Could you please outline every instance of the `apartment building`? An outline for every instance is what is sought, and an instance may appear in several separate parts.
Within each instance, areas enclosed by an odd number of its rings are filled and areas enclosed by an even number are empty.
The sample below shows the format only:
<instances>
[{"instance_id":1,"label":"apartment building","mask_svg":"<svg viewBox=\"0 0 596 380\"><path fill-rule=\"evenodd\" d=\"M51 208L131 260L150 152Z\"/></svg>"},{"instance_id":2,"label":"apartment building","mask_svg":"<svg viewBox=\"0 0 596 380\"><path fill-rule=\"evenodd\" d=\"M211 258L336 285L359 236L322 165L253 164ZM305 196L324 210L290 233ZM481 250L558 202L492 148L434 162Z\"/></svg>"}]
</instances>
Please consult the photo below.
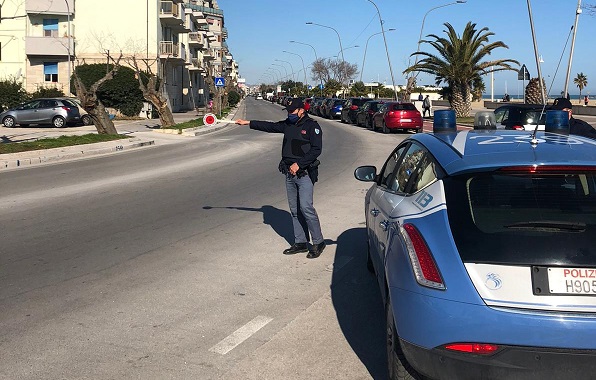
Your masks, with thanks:
<instances>
[{"instance_id":1,"label":"apartment building","mask_svg":"<svg viewBox=\"0 0 596 380\"><path fill-rule=\"evenodd\" d=\"M77 64L108 63L109 57L116 59L122 57L120 63L127 66L134 56L142 68L153 70L164 82L164 91L174 112L188 110L205 105L209 98L209 76L230 76L237 67L226 45L227 31L224 26L224 16L216 0L172 0L168 1L150 0L22 0L2 3L0 27L0 78L15 78L23 83L26 90L31 93L42 87L55 87L68 94L70 76Z\"/></svg>"}]
</instances>

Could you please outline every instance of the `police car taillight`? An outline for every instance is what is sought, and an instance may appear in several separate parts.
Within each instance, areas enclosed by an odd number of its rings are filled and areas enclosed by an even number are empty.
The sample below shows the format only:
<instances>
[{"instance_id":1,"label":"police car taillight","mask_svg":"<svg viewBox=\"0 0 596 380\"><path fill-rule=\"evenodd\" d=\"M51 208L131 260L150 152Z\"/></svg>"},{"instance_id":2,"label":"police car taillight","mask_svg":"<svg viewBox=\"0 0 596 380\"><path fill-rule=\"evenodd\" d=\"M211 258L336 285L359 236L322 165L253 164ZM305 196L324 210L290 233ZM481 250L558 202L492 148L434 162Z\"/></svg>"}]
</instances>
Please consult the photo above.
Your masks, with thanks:
<instances>
[{"instance_id":1,"label":"police car taillight","mask_svg":"<svg viewBox=\"0 0 596 380\"><path fill-rule=\"evenodd\" d=\"M481 355L490 355L495 353L499 350L499 346L494 344L476 343L454 343L443 346L446 349L452 351Z\"/></svg>"},{"instance_id":2,"label":"police car taillight","mask_svg":"<svg viewBox=\"0 0 596 380\"><path fill-rule=\"evenodd\" d=\"M400 230L400 232L406 245L413 270L417 281L420 285L436 289L444 290L446 288L439 270L429 249L418 229L413 224L405 223Z\"/></svg>"},{"instance_id":3,"label":"police car taillight","mask_svg":"<svg viewBox=\"0 0 596 380\"><path fill-rule=\"evenodd\" d=\"M512 128L515 130L525 130L524 126L522 125L514 125Z\"/></svg>"},{"instance_id":4,"label":"police car taillight","mask_svg":"<svg viewBox=\"0 0 596 380\"><path fill-rule=\"evenodd\" d=\"M358 106L354 105L353 105L349 108L352 110L358 110Z\"/></svg>"}]
</instances>

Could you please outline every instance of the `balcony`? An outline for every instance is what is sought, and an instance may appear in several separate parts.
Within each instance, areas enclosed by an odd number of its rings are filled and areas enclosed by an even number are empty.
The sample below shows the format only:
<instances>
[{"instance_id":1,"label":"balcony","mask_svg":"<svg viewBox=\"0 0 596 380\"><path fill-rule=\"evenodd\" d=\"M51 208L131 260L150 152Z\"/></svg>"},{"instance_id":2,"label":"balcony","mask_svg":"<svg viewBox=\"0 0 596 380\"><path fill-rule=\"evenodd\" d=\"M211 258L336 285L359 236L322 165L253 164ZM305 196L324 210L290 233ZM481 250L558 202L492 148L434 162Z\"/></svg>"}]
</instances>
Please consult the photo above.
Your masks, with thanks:
<instances>
[{"instance_id":1,"label":"balcony","mask_svg":"<svg viewBox=\"0 0 596 380\"><path fill-rule=\"evenodd\" d=\"M189 46L198 47L202 47L204 44L204 40L203 33L201 32L190 32L192 33L188 33L188 42Z\"/></svg>"},{"instance_id":2,"label":"balcony","mask_svg":"<svg viewBox=\"0 0 596 380\"><path fill-rule=\"evenodd\" d=\"M70 11L70 15L74 14L75 7L74 0L53 1L47 0L25 0L25 9L26 13L30 14L53 15L67 15Z\"/></svg>"},{"instance_id":3,"label":"balcony","mask_svg":"<svg viewBox=\"0 0 596 380\"><path fill-rule=\"evenodd\" d=\"M202 61L197 58L193 58L191 59L191 63L188 67L188 70L193 71L205 72L206 71L204 67L203 66Z\"/></svg>"},{"instance_id":4,"label":"balcony","mask_svg":"<svg viewBox=\"0 0 596 380\"><path fill-rule=\"evenodd\" d=\"M65 57L69 55L69 42L70 44L70 55L74 55L74 39L66 37L33 37L29 36L25 38L25 51L27 56L63 56Z\"/></svg>"},{"instance_id":5,"label":"balcony","mask_svg":"<svg viewBox=\"0 0 596 380\"><path fill-rule=\"evenodd\" d=\"M165 59L186 60L186 52L184 44L179 43L175 43L172 41L161 41L159 45L159 53L160 59Z\"/></svg>"},{"instance_id":6,"label":"balcony","mask_svg":"<svg viewBox=\"0 0 596 380\"><path fill-rule=\"evenodd\" d=\"M208 22L207 22L205 17L203 13L199 11L194 11L194 9L192 13L195 18L198 25L201 26L208 26Z\"/></svg>"},{"instance_id":7,"label":"balcony","mask_svg":"<svg viewBox=\"0 0 596 380\"><path fill-rule=\"evenodd\" d=\"M209 42L214 42L218 39L217 38L213 32L207 32L206 34L207 38L211 41Z\"/></svg>"},{"instance_id":8,"label":"balcony","mask_svg":"<svg viewBox=\"0 0 596 380\"><path fill-rule=\"evenodd\" d=\"M227 28L223 27L222 28L222 35L224 38L228 38L228 32Z\"/></svg>"},{"instance_id":9,"label":"balcony","mask_svg":"<svg viewBox=\"0 0 596 380\"><path fill-rule=\"evenodd\" d=\"M162 24L171 28L175 31L181 32L185 32L189 31L186 26L185 19L185 10L184 5L178 4L174 1L160 1L160 20Z\"/></svg>"},{"instance_id":10,"label":"balcony","mask_svg":"<svg viewBox=\"0 0 596 380\"><path fill-rule=\"evenodd\" d=\"M201 13L206 14L214 16L223 17L223 10L219 9L201 6L197 5L191 4L188 6L194 11L203 12Z\"/></svg>"}]
</instances>

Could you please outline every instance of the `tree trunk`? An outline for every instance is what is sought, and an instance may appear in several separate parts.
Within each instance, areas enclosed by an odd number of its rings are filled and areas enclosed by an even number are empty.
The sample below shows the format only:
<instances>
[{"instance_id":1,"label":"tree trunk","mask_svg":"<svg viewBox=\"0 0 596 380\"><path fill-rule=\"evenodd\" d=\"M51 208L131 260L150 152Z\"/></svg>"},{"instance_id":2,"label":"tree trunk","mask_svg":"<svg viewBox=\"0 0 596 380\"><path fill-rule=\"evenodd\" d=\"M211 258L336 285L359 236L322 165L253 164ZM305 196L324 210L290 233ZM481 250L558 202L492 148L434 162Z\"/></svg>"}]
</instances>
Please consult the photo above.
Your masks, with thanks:
<instances>
[{"instance_id":1,"label":"tree trunk","mask_svg":"<svg viewBox=\"0 0 596 380\"><path fill-rule=\"evenodd\" d=\"M452 101L451 105L456 113L456 117L468 117L471 111L470 94L470 88L465 84L462 84L453 86Z\"/></svg>"},{"instance_id":2,"label":"tree trunk","mask_svg":"<svg viewBox=\"0 0 596 380\"><path fill-rule=\"evenodd\" d=\"M113 72L118 69L111 71L103 78L97 82L88 91L77 74L75 69L74 74L74 83L77 95L80 101L82 106L91 118L97 130L98 134L118 134L118 133L103 104L97 97L97 90L104 81L113 78Z\"/></svg>"},{"instance_id":3,"label":"tree trunk","mask_svg":"<svg viewBox=\"0 0 596 380\"><path fill-rule=\"evenodd\" d=\"M411 94L416 84L416 80L415 76L412 75L407 78L407 82L405 90L403 91L402 98L404 101L409 102L410 100Z\"/></svg>"},{"instance_id":4,"label":"tree trunk","mask_svg":"<svg viewBox=\"0 0 596 380\"><path fill-rule=\"evenodd\" d=\"M153 104L156 108L159 116L161 127L162 129L171 127L175 125L175 122L173 118L173 115L168 105L167 100L160 89L156 90L156 76L151 76L146 86L142 82L139 78L140 85L139 87L143 94L144 99L148 101Z\"/></svg>"},{"instance_id":5,"label":"tree trunk","mask_svg":"<svg viewBox=\"0 0 596 380\"><path fill-rule=\"evenodd\" d=\"M139 88L142 92L144 99L151 103L155 107L159 117L161 126L162 129L171 127L175 125L172 112L168 104L167 98L163 94L164 80L159 81L159 86L157 86L158 77L151 72L149 63L147 64L148 76L147 85L143 81L143 77L146 73L142 73L138 65L136 57L132 56L132 65L136 72L136 76L139 84Z\"/></svg>"}]
</instances>

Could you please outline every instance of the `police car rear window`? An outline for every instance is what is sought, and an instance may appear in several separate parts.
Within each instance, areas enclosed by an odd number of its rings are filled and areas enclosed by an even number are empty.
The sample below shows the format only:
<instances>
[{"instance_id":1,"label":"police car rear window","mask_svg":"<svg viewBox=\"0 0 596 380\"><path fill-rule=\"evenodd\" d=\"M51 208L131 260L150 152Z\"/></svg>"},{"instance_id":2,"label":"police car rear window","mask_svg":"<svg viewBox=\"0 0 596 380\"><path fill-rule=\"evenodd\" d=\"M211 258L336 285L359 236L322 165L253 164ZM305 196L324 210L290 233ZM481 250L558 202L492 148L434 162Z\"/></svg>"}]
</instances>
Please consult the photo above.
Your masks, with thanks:
<instances>
[{"instance_id":1,"label":"police car rear window","mask_svg":"<svg viewBox=\"0 0 596 380\"><path fill-rule=\"evenodd\" d=\"M518 173L496 172L449 178L444 179L450 227L462 261L517 265L563 265L596 266L596 250L594 246L594 238L596 231L596 175L594 171L579 172L555 173Z\"/></svg>"}]
</instances>

